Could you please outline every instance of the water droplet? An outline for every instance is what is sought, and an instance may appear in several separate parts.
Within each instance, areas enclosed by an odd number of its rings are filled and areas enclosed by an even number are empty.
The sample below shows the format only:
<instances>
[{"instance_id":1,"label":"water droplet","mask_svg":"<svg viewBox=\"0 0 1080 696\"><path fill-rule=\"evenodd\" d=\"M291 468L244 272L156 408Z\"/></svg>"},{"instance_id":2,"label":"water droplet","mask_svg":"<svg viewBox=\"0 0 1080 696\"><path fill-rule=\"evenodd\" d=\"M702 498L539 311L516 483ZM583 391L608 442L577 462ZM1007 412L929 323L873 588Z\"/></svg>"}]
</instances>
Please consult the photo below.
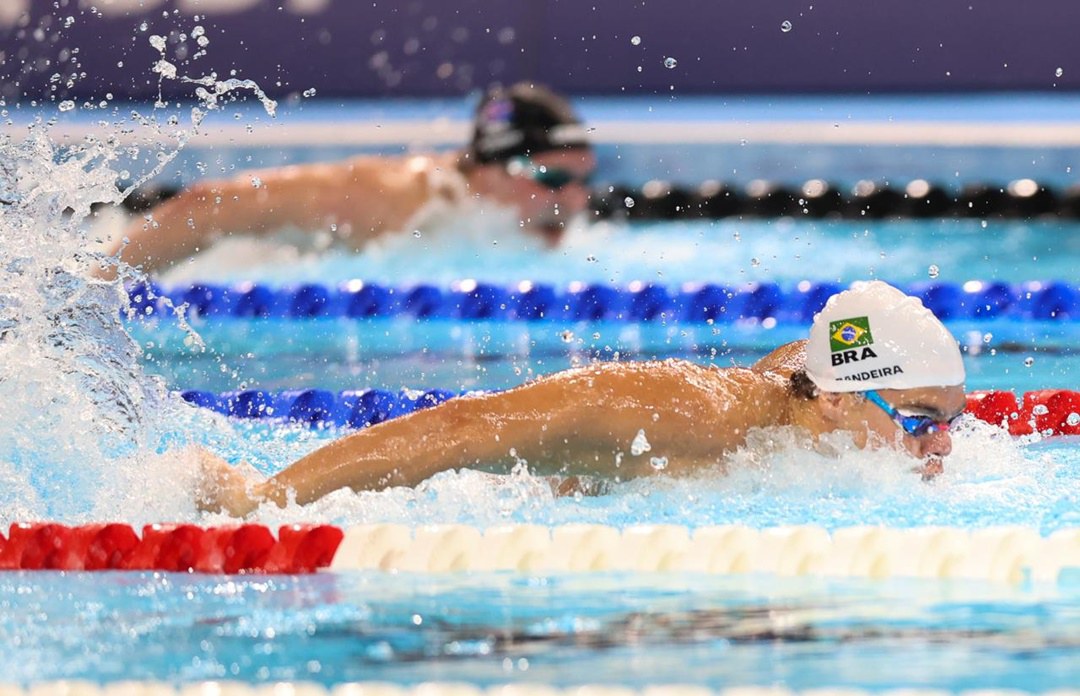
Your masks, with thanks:
<instances>
[{"instance_id":1,"label":"water droplet","mask_svg":"<svg viewBox=\"0 0 1080 696\"><path fill-rule=\"evenodd\" d=\"M569 343L573 341L575 337L574 333L569 330L565 330L560 334L561 340L565 343Z\"/></svg>"},{"instance_id":2,"label":"water droplet","mask_svg":"<svg viewBox=\"0 0 1080 696\"><path fill-rule=\"evenodd\" d=\"M1034 358L1030 357L1027 357L1024 361L1024 365L1029 368L1033 366L1034 362Z\"/></svg>"},{"instance_id":3,"label":"water droplet","mask_svg":"<svg viewBox=\"0 0 1080 696\"><path fill-rule=\"evenodd\" d=\"M935 264L931 264L928 269L928 274L930 278L935 279L939 277L940 271L939 267Z\"/></svg>"},{"instance_id":4,"label":"water droplet","mask_svg":"<svg viewBox=\"0 0 1080 696\"><path fill-rule=\"evenodd\" d=\"M586 257L586 261L592 263L593 263L597 262L597 258L593 255L592 256L591 254Z\"/></svg>"},{"instance_id":5,"label":"water droplet","mask_svg":"<svg viewBox=\"0 0 1080 696\"><path fill-rule=\"evenodd\" d=\"M1063 68L1059 67L1055 70L1055 76L1059 78L1063 76Z\"/></svg>"},{"instance_id":6,"label":"water droplet","mask_svg":"<svg viewBox=\"0 0 1080 696\"><path fill-rule=\"evenodd\" d=\"M303 91L302 94L305 98L310 98L316 95L316 88L310 88Z\"/></svg>"},{"instance_id":7,"label":"water droplet","mask_svg":"<svg viewBox=\"0 0 1080 696\"><path fill-rule=\"evenodd\" d=\"M758 258L754 257L755 258L751 258L750 262L752 267L756 267L755 268L760 266L760 261Z\"/></svg>"},{"instance_id":8,"label":"water droplet","mask_svg":"<svg viewBox=\"0 0 1080 696\"><path fill-rule=\"evenodd\" d=\"M422 234L420 230L414 230L413 235L416 238L421 238Z\"/></svg>"},{"instance_id":9,"label":"water droplet","mask_svg":"<svg viewBox=\"0 0 1080 696\"><path fill-rule=\"evenodd\" d=\"M670 69L674 69L678 63L676 59L672 57L666 57L663 62L665 68Z\"/></svg>"},{"instance_id":10,"label":"water droplet","mask_svg":"<svg viewBox=\"0 0 1080 696\"><path fill-rule=\"evenodd\" d=\"M1072 426L1080 425L1080 413L1072 412L1067 417L1066 421L1067 425Z\"/></svg>"},{"instance_id":11,"label":"water droplet","mask_svg":"<svg viewBox=\"0 0 1080 696\"><path fill-rule=\"evenodd\" d=\"M791 31L793 26L790 20L785 20L781 22L780 28L782 32L787 33Z\"/></svg>"},{"instance_id":12,"label":"water droplet","mask_svg":"<svg viewBox=\"0 0 1080 696\"><path fill-rule=\"evenodd\" d=\"M665 457L650 457L650 464L655 470L660 471L666 469L669 460Z\"/></svg>"},{"instance_id":13,"label":"water droplet","mask_svg":"<svg viewBox=\"0 0 1080 696\"><path fill-rule=\"evenodd\" d=\"M987 344L988 344L992 341L993 337L992 333L986 332L983 337L983 342Z\"/></svg>"},{"instance_id":14,"label":"water droplet","mask_svg":"<svg viewBox=\"0 0 1080 696\"><path fill-rule=\"evenodd\" d=\"M635 204L634 198L628 196L624 198L624 203L625 207L629 208L633 208Z\"/></svg>"},{"instance_id":15,"label":"water droplet","mask_svg":"<svg viewBox=\"0 0 1080 696\"><path fill-rule=\"evenodd\" d=\"M1032 409L1032 414L1037 416L1041 415L1045 415L1049 413L1049 410L1047 406L1043 404L1037 404Z\"/></svg>"},{"instance_id":16,"label":"water droplet","mask_svg":"<svg viewBox=\"0 0 1080 696\"><path fill-rule=\"evenodd\" d=\"M988 223L986 220L982 220L984 221L981 221L981 227L982 229L986 229L988 227Z\"/></svg>"},{"instance_id":17,"label":"water droplet","mask_svg":"<svg viewBox=\"0 0 1080 696\"><path fill-rule=\"evenodd\" d=\"M630 453L634 456L639 456L642 454L651 450L651 446L646 437L645 432L642 428L637 434L631 444Z\"/></svg>"},{"instance_id":18,"label":"water droplet","mask_svg":"<svg viewBox=\"0 0 1080 696\"><path fill-rule=\"evenodd\" d=\"M632 45L636 46L640 45L642 40L640 36L636 35L632 37L631 37L630 41Z\"/></svg>"},{"instance_id":19,"label":"water droplet","mask_svg":"<svg viewBox=\"0 0 1080 696\"><path fill-rule=\"evenodd\" d=\"M598 332L594 332L592 335L593 340L598 340L601 338L601 334Z\"/></svg>"},{"instance_id":20,"label":"water droplet","mask_svg":"<svg viewBox=\"0 0 1080 696\"><path fill-rule=\"evenodd\" d=\"M257 176L251 176L251 183L253 188L260 188L262 184L261 178Z\"/></svg>"},{"instance_id":21,"label":"water droplet","mask_svg":"<svg viewBox=\"0 0 1080 696\"><path fill-rule=\"evenodd\" d=\"M75 102L71 100L64 100L59 105L59 110L62 112L67 112L75 109L76 107Z\"/></svg>"}]
</instances>

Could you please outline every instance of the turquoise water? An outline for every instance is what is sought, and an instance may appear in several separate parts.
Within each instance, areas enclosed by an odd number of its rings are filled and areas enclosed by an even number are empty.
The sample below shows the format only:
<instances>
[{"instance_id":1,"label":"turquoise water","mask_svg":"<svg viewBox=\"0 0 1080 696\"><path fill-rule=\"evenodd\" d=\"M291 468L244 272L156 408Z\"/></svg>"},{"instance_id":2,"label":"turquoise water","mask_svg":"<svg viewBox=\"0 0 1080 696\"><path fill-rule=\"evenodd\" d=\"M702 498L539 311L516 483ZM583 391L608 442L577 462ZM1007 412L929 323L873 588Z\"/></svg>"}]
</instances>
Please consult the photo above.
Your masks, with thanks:
<instances>
[{"instance_id":1,"label":"turquoise water","mask_svg":"<svg viewBox=\"0 0 1080 696\"><path fill-rule=\"evenodd\" d=\"M462 322L443 320L417 322L402 318L371 320L335 319L241 321L211 318L194 324L211 351L191 351L184 331L157 323L134 322L129 328L146 348L147 366L177 388L220 392L238 389L324 389L335 391L358 389L506 389L532 377L599 360L646 360L680 358L708 365L749 365L780 344L806 337L806 325L779 325L768 329L758 325L636 325L619 322ZM1080 362L1080 322L1022 322L1002 320L979 322L949 322L949 327L964 342L968 390L1011 390L1018 393L1045 388L1075 389Z\"/></svg>"},{"instance_id":2,"label":"turquoise water","mask_svg":"<svg viewBox=\"0 0 1080 696\"><path fill-rule=\"evenodd\" d=\"M1011 688L1037 692L1076 686L1080 588L1074 585L1049 592L1003 589L974 583L793 580L755 577L645 576L612 574L537 578L498 574L440 577L371 573L338 573L304 577L224 578L166 574L6 574L0 575L0 596L9 601L0 615L0 634L6 638L0 669L7 680L29 683L40 679L87 678L96 681L159 679L174 683L223 678L258 683L297 679L330 685L346 681L377 680L412 685L432 680L488 685L519 682L569 686L596 682L637 687L659 683L697 684L718 688L750 684L805 689L826 685L856 687L875 691L902 686L946 689Z\"/></svg>"},{"instance_id":3,"label":"turquoise water","mask_svg":"<svg viewBox=\"0 0 1080 696\"><path fill-rule=\"evenodd\" d=\"M355 278L399 287L418 282L448 285L465 277L508 286L527 279L563 287L575 281L621 285L638 280L675 288L686 282L726 283L773 282L790 291L803 279L844 283L875 277L904 285L931 281L959 284L975 279L1011 282L1075 279L1074 259L1080 256L1080 224L1060 221L1012 222L967 220L867 222L780 219L649 223L574 229L566 245L555 250L535 249L528 239L494 225L442 230L420 237L401 235L360 253L305 253L285 241L232 240L165 275L167 282L213 281L223 283L256 280L281 287L312 281L330 285ZM381 320L325 320L298 322L210 320L194 323L211 350L191 351L184 334L168 322L130 324L156 371L177 387L221 391L239 388L441 388L454 390L506 388L529 378L593 359L648 359L678 357L717 365L748 364L776 346L805 336L806 325L649 325L561 322L520 323ZM950 322L954 334L968 346L969 389L1075 388L1080 360L1080 324L1074 321L1052 322ZM217 369L220 359L228 363L229 371Z\"/></svg>"},{"instance_id":4,"label":"turquoise water","mask_svg":"<svg viewBox=\"0 0 1080 696\"><path fill-rule=\"evenodd\" d=\"M899 687L1052 689L1074 686L1079 676L1073 655L1080 642L1080 597L1072 580L1051 589L990 587L970 582L879 582L600 575L585 577L445 576L440 578L337 572L313 578L229 579L114 575L91 588L85 575L68 578L59 602L41 612L85 617L95 635L108 635L96 617L109 612L130 629L122 641L81 640L81 660L63 665L44 659L18 665L29 677L159 678L176 681L227 677L256 682L298 678L329 684L352 680L423 681L647 684L686 682L714 687L777 683L795 689L841 685L876 690ZM816 524L830 529L853 525L986 527L1017 523L1046 533L1080 524L1080 451L1075 438L1013 440L977 423L965 423L958 432L945 475L929 485L908 473L909 462L889 451L820 458L777 435L775 443L735 456L729 474L615 483L600 497L554 498L542 482L526 474L493 477L477 470L440 474L418 488L330 496L305 510L262 510L259 519L271 524L311 518L338 523L597 524L773 525ZM236 243L186 265L173 279L257 280L278 285L357 278L399 285L415 281L447 283L466 277L510 284L519 280L608 282L771 281L790 286L805 278L843 282L876 276L903 283L937 279L958 283L975 278L1007 280L1070 279L1078 236L1072 223L907 222L875 224L782 220L651 224L581 230L558 252L517 251L500 230L470 229L465 241L445 234L395 240L362 254L297 255L287 266L273 261L288 245ZM194 323L209 350L192 352L183 332L163 324L131 324L152 369L178 388L400 388L497 389L593 359L683 358L709 364L748 364L776 345L805 335L800 325L634 326L607 323L551 324L323 320L242 322L208 320ZM1075 388L1080 337L1077 324L998 321L951 324L966 346L970 389ZM200 411L193 422L208 423L207 445L269 473L342 433L254 422L230 422ZM41 655L64 654L64 637L55 630L33 634L27 643ZM474 252L478 240L491 252Z\"/></svg>"},{"instance_id":5,"label":"turquoise water","mask_svg":"<svg viewBox=\"0 0 1080 696\"><path fill-rule=\"evenodd\" d=\"M1055 587L991 587L972 582L873 582L599 574L585 577L441 576L337 573L298 578L231 578L135 573L90 574L0 574L0 676L26 684L57 678L269 681L299 678L329 684L350 680L580 683L737 685L897 687L1056 689L1080 683L1075 655L1080 643L1080 595L1072 575ZM469 277L489 282L721 282L884 279L896 282L1059 279L1074 282L1079 235L1076 223L978 221L879 222L770 220L607 225L573 231L565 247L547 252L509 228L472 221L384 241L361 253L319 252L285 238L258 243L234 238L168 273L168 282L257 280L283 285L309 281L448 282ZM1046 533L1080 525L1080 449L1076 439L1010 438L982 423L961 423L944 474L929 484L912 474L906 457L885 451L816 456L789 433L762 432L720 472L613 483L600 496L554 498L545 482L526 473L446 472L415 488L360 494L340 491L306 508L260 509L254 519L270 525L294 521L476 524L591 522L623 527L638 523L849 526L860 525L984 527L1020 524ZM718 365L749 363L777 344L803 336L806 326L726 326L528 325L433 322L208 322L195 324L200 340L170 324L129 324L147 367L168 389L303 388L502 388L589 360L680 357ZM601 154L605 177L631 182L655 175L697 182L707 177L849 178L858 170L869 176L953 176L956 181L1029 175L1059 182L1068 179L1075 151L858 147L792 149L731 147L675 149L669 161L654 161L655 150L610 147ZM183 478L159 480L177 467L145 456L145 479L127 469L84 479L76 465L83 452L74 447L41 455L29 484L0 470L17 503L67 522L87 521L104 508L139 523L167 515L217 524L223 518L197 517ZM968 349L969 389L1076 388L1080 331L1074 323L994 322L951 325ZM194 441L269 473L343 433L228 420L195 408L180 408L158 447ZM862 107L864 116L883 118L908 110L897 102ZM63 425L48 422L18 441L42 439ZM245 161L243 151L216 152L211 164ZM115 491L131 504L94 505ZM675 108L671 118L698 118ZM967 118L975 106L947 118Z\"/></svg>"}]
</instances>

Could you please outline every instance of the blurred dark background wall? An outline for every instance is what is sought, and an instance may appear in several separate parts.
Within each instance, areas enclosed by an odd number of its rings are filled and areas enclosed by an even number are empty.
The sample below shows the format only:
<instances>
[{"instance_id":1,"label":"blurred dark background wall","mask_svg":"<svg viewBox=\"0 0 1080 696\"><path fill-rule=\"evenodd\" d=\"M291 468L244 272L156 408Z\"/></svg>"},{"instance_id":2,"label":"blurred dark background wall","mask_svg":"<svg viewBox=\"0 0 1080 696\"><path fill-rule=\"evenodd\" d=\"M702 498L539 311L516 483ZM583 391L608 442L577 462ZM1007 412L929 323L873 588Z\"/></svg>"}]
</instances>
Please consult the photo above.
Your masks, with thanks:
<instances>
[{"instance_id":1,"label":"blurred dark background wall","mask_svg":"<svg viewBox=\"0 0 1080 696\"><path fill-rule=\"evenodd\" d=\"M184 75L202 75L210 71L256 80L273 97L314 90L319 97L458 96L493 82L532 79L572 94L845 93L1012 91L1072 91L1080 87L1080 3L1075 0L902 0L767 0L137 0L0 0L1 89L6 100L46 99L154 98L159 91L157 76L150 69L159 56L148 42L152 33L169 37L167 55ZM165 84L165 94L191 94L191 85ZM195 57L200 48L194 26L205 29L206 55Z\"/></svg>"}]
</instances>

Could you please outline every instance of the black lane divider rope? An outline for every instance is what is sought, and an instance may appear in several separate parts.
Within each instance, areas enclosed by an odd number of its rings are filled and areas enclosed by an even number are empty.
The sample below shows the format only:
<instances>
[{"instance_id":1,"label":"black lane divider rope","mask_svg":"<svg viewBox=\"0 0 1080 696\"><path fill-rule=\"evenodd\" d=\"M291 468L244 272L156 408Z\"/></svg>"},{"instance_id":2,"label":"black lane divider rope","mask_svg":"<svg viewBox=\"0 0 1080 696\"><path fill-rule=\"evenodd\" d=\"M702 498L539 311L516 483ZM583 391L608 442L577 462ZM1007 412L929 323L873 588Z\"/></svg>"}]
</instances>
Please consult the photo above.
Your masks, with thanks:
<instances>
[{"instance_id":1,"label":"black lane divider rope","mask_svg":"<svg viewBox=\"0 0 1080 696\"><path fill-rule=\"evenodd\" d=\"M684 323L728 322L750 320L806 324L843 285L837 283L805 281L788 290L775 283L745 283L735 286L706 283L690 283L675 287L637 282L624 286L576 283L562 287L525 281L509 287L463 279L446 288L427 284L397 287L352 280L336 286L311 283L278 289L254 282L229 286L201 283L166 289L152 284L138 283L128 289L131 317L168 316L173 308L184 308L189 316L228 319L274 318L287 319L342 318L357 319L400 317L432 319L495 321L592 321ZM986 320L1006 318L1022 321L1074 321L1080 319L1080 284L1033 281L1015 284L999 282L969 281L962 283L935 282L900 285L907 293L918 297L942 320Z\"/></svg>"},{"instance_id":2,"label":"black lane divider rope","mask_svg":"<svg viewBox=\"0 0 1080 696\"><path fill-rule=\"evenodd\" d=\"M659 180L650 181L640 188L612 186L593 193L590 204L598 217L636 220L804 217L818 219L920 219L937 218L1026 219L1044 217L1080 219L1080 185L1061 190L1028 179L1018 180L1003 184L968 184L959 189L951 189L920 179L897 185L866 180L849 187L841 187L821 179L812 179L799 186L756 179L743 187L710 180L694 188L675 185Z\"/></svg>"},{"instance_id":3,"label":"black lane divider rope","mask_svg":"<svg viewBox=\"0 0 1080 696\"><path fill-rule=\"evenodd\" d=\"M597 188L590 194L590 207L598 218L623 218L633 220L805 217L809 218L864 219L948 218L1023 219L1046 217L1080 219L1080 184L1059 189L1027 178L1005 183L970 183L956 189L920 179L899 183L862 180L851 186L843 186L820 179L811 179L802 184L757 180L746 185L709 181L693 187L653 179L640 187L614 185ZM176 195L180 189L170 185L149 185L136 190L122 204L131 212L146 212L160 202Z\"/></svg>"}]
</instances>

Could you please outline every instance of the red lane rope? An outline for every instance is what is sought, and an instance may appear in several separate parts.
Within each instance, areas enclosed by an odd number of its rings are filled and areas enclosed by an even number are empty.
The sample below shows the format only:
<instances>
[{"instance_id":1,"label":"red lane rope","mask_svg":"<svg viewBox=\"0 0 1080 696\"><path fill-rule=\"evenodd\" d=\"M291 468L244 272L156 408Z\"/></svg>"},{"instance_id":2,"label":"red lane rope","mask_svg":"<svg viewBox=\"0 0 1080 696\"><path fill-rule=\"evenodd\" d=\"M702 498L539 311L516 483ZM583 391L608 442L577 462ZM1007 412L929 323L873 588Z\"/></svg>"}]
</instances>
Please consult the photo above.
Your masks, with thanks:
<instances>
[{"instance_id":1,"label":"red lane rope","mask_svg":"<svg viewBox=\"0 0 1080 696\"><path fill-rule=\"evenodd\" d=\"M0 533L0 570L143 570L212 573L306 574L329 566L343 537L342 529L329 525L289 525L281 527L276 539L267 526L252 524L206 528L191 524L157 524L144 526L141 538L130 525L116 523L70 526L53 523L14 523L5 539Z\"/></svg>"},{"instance_id":2,"label":"red lane rope","mask_svg":"<svg viewBox=\"0 0 1080 696\"><path fill-rule=\"evenodd\" d=\"M979 419L1005 428L1013 435L1017 436L1038 433L1045 435L1080 435L1080 392L1061 389L1045 389L1025 393L1019 401L1012 391L978 391L967 394L967 411Z\"/></svg>"}]
</instances>

